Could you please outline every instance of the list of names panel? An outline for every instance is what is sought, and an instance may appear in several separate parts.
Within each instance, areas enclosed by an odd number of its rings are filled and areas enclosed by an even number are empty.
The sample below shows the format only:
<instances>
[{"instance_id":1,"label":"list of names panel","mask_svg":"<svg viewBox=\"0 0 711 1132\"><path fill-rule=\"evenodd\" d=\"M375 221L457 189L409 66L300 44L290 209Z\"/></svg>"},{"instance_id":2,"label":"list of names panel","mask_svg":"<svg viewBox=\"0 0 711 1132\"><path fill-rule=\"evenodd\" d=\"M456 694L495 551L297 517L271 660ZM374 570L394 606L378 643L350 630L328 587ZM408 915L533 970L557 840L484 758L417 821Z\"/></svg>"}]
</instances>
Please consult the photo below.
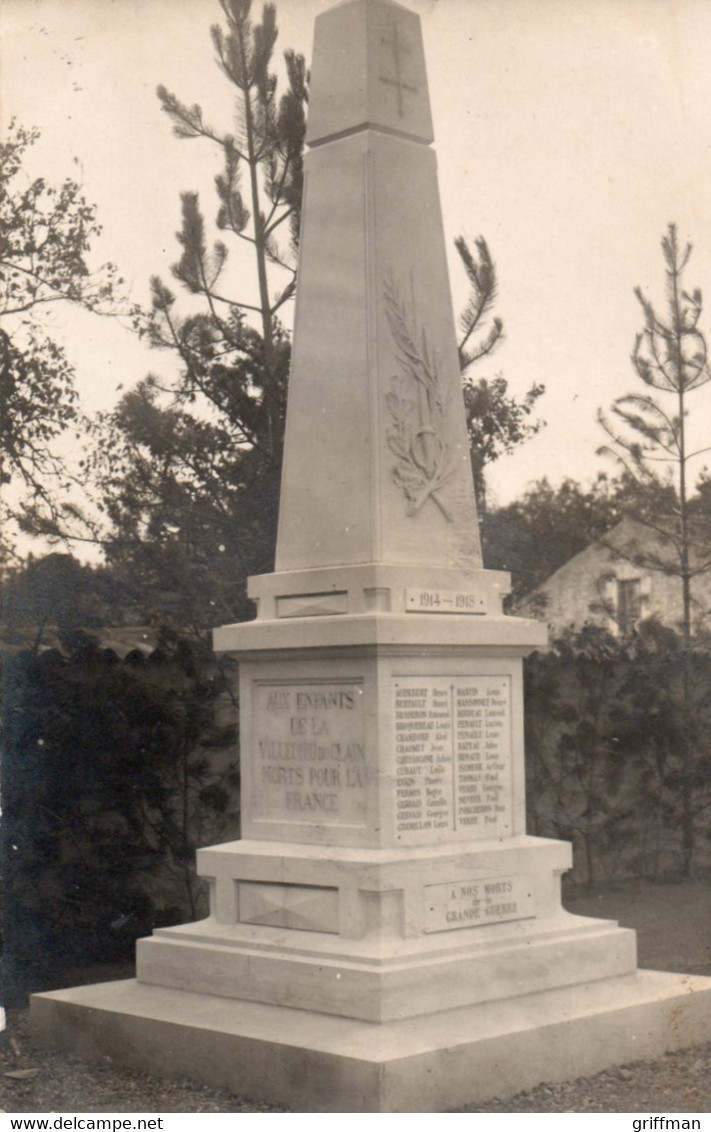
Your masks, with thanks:
<instances>
[{"instance_id":1,"label":"list of names panel","mask_svg":"<svg viewBox=\"0 0 711 1132\"><path fill-rule=\"evenodd\" d=\"M508 836L512 831L511 706L510 676L445 677L399 677L393 680L393 697L395 756L395 821L397 838L402 844L432 840L442 840L453 834L463 838L484 839Z\"/></svg>"}]
</instances>

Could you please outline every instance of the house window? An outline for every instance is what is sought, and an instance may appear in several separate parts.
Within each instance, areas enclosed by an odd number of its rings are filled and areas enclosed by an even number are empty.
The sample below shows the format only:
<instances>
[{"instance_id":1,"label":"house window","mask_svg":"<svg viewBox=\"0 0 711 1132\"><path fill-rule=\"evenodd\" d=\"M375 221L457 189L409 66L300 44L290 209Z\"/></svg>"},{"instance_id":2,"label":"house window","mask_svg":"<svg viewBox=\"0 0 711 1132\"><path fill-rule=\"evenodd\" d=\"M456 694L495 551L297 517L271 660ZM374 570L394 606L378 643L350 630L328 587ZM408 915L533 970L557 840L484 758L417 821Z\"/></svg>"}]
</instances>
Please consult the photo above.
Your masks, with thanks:
<instances>
[{"instance_id":1,"label":"house window","mask_svg":"<svg viewBox=\"0 0 711 1132\"><path fill-rule=\"evenodd\" d=\"M641 617L642 595L640 578L632 579L617 579L617 594L616 611L619 630L622 634L628 633Z\"/></svg>"}]
</instances>

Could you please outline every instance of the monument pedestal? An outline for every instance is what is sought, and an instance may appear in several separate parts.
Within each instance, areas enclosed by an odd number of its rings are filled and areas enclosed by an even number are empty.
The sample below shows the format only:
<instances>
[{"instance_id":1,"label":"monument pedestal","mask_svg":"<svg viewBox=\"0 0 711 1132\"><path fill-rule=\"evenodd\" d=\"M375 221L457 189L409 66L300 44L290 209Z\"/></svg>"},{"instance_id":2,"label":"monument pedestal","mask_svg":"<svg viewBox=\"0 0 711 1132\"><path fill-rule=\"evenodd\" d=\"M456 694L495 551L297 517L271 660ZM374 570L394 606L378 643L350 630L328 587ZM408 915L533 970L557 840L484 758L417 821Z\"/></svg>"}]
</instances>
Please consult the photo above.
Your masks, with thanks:
<instances>
[{"instance_id":1,"label":"monument pedestal","mask_svg":"<svg viewBox=\"0 0 711 1132\"><path fill-rule=\"evenodd\" d=\"M571 864L569 845L526 837L522 657L547 641L544 626L501 614L509 576L483 570L445 252L419 19L393 0L347 0L318 17L310 101L299 276L275 573L250 580L258 620L215 631L215 648L239 659L243 841L199 851L199 871L211 881L211 914L207 921L158 931L138 945L138 981L35 996L35 1030L45 1041L154 1072L181 1074L305 1111L416 1112L446 1110L711 1038L711 980L636 972L634 934L612 923L571 916L560 907L560 876Z\"/></svg>"},{"instance_id":2,"label":"monument pedestal","mask_svg":"<svg viewBox=\"0 0 711 1132\"><path fill-rule=\"evenodd\" d=\"M711 1035L711 980L636 970L635 933L612 922L571 915L561 907L560 876L572 864L569 844L525 836L520 655L542 636L541 626L495 615L424 614L410 610L415 602L462 601L491 608L503 578L482 572L457 590L403 585L412 578L360 568L329 590L322 576L310 591L301 577L288 591L286 577L259 579L261 613L285 615L220 630L219 643L240 656L245 839L198 851L199 872L211 881L211 915L203 922L158 930L137 946L137 980L33 996L34 1031L44 1043L161 1074L182 1075L262 1101L305 1111L440 1112L708 1040ZM364 611L366 590L390 611ZM346 607L342 614L322 613L335 594ZM312 616L291 617L295 604Z\"/></svg>"},{"instance_id":3,"label":"monument pedestal","mask_svg":"<svg viewBox=\"0 0 711 1132\"><path fill-rule=\"evenodd\" d=\"M323 851L269 843L242 842L216 848L200 865L238 892L237 920L222 924L213 917L202 923L161 930L138 944L138 979L146 983L376 1022L394 1021L576 983L582 975L589 981L635 972L635 934L610 922L571 915L561 910L556 891L560 872L569 865L565 844L524 838L506 848L490 843L462 850L400 852L356 851L325 857Z\"/></svg>"}]
</instances>

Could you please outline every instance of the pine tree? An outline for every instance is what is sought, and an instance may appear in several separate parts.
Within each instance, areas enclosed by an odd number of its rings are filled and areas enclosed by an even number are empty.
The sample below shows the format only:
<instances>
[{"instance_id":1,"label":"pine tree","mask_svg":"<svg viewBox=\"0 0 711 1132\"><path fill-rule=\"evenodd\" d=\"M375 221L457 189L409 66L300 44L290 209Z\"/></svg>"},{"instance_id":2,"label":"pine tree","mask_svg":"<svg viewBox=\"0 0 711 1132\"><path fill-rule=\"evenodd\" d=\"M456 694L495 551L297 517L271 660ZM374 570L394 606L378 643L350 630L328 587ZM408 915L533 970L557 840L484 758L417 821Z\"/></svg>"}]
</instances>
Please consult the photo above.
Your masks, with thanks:
<instances>
[{"instance_id":1,"label":"pine tree","mask_svg":"<svg viewBox=\"0 0 711 1132\"><path fill-rule=\"evenodd\" d=\"M545 421L530 419L538 398L546 391L542 384L533 384L521 400L510 394L506 380L500 374L492 379L481 377L475 380L469 371L478 363L492 355L504 338L503 320L492 312L499 292L496 267L485 238L481 235L475 239L475 250L471 249L463 236L454 241L470 285L469 299L459 318L460 336L458 347L463 383L464 402L478 511L482 520L487 512L485 468L504 454L508 454L544 427Z\"/></svg>"},{"instance_id":2,"label":"pine tree","mask_svg":"<svg viewBox=\"0 0 711 1132\"><path fill-rule=\"evenodd\" d=\"M243 585L248 574L268 572L273 564L290 341L279 315L294 293L308 76L303 57L285 52L285 93L279 98L272 62L278 33L273 5L265 5L259 24L252 19L250 0L220 0L226 25L211 29L217 60L236 102L238 130L226 134L207 122L199 105L186 105L162 86L157 93L178 137L213 147L222 166L216 178L215 239L196 192L182 194L181 256L171 271L190 303L190 313L180 314L177 294L157 277L152 280L153 308L143 327L154 347L178 354L181 370L178 380L166 390L151 376L127 393L114 411L99 418L94 427L98 442L94 465L109 526L108 556L145 591L146 616L197 628L250 616ZM471 380L469 369L491 355L504 334L500 318L492 316L497 290L496 269L485 240L479 236L472 251L462 238L456 244L471 286L470 301L462 315L460 353L475 478L483 501L483 467L536 432L541 424L528 419L542 386L535 386L520 403L509 394L504 378ZM232 270L233 250L240 250L240 277Z\"/></svg>"},{"instance_id":3,"label":"pine tree","mask_svg":"<svg viewBox=\"0 0 711 1132\"><path fill-rule=\"evenodd\" d=\"M687 440L687 395L711 380L706 339L699 326L702 309L702 293L697 287L691 293L683 288L682 275L691 257L692 245L680 248L675 225L671 224L662 240L667 296L667 316L661 317L639 286L635 291L644 315L644 327L636 336L631 360L637 374L647 386L671 394L675 403L671 412L651 394L628 394L613 402L612 412L618 424L613 426L601 411L599 420L613 443L599 450L615 456L639 487L640 493L664 477L659 468L668 468L677 491L674 512L653 515L647 510L638 517L672 543L678 564L674 570L680 579L682 594L682 634L685 648L690 648L692 635L692 606L691 583L694 576L711 568L711 547L696 547L690 504L689 463L711 447L689 452ZM655 559L647 564L654 568L669 568L668 558L663 563Z\"/></svg>"},{"instance_id":4,"label":"pine tree","mask_svg":"<svg viewBox=\"0 0 711 1132\"><path fill-rule=\"evenodd\" d=\"M699 325L703 308L701 290L686 290L681 279L692 254L692 244L680 245L675 224L670 224L661 242L664 261L667 307L665 316L660 315L639 287L634 291L643 311L644 326L635 339L631 360L636 373L646 386L670 395L674 407L668 409L652 394L626 394L611 405L615 425L600 411L599 420L612 442L599 450L616 458L637 487L640 500L657 484L673 484L672 508L641 508L636 517L663 539L663 546L673 548L673 559L631 545L628 556L643 567L671 572L679 578L682 602L682 657L685 701L691 708L688 675L693 632L692 615L692 579L711 568L711 544L702 534L702 525L696 522L699 511L691 499L690 462L710 448L689 451L687 436L687 395L711 380L706 338ZM684 875L689 875L695 845L694 792L696 785L692 713L689 709L688 730L682 754L682 851Z\"/></svg>"},{"instance_id":5,"label":"pine tree","mask_svg":"<svg viewBox=\"0 0 711 1132\"><path fill-rule=\"evenodd\" d=\"M308 77L303 56L285 52L286 87L279 99L272 64L277 35L275 8L265 4L260 23L252 20L250 0L220 0L226 23L211 30L217 61L231 88L238 129L226 133L207 123L199 105L188 106L161 86L157 94L178 138L211 145L219 157L214 222L219 237L213 240L197 193L182 193L181 255L171 272L189 298L190 312L180 315L176 293L157 277L152 280L153 304L143 328L153 346L176 353L181 373L168 390L149 376L94 425L98 440L94 465L111 531L107 556L139 579L152 615L196 627L249 615L243 586L247 575L272 568L290 345L279 315L295 290L295 257L302 187L302 157ZM244 284L245 276L256 281L256 298ZM232 252L239 249L239 271L233 271Z\"/></svg>"},{"instance_id":6,"label":"pine tree","mask_svg":"<svg viewBox=\"0 0 711 1132\"><path fill-rule=\"evenodd\" d=\"M259 402L261 412L255 421L244 402L230 408L237 421L245 418L245 435L250 444L259 442L267 459L279 465L284 407L284 375L280 357L278 311L295 294L295 249L298 233L302 189L307 75L304 59L291 51L284 53L288 88L277 103L277 79L270 69L277 34L275 6L266 3L260 24L251 23L251 0L220 0L228 28L213 25L211 34L220 68L236 92L237 134L217 132L205 122L200 106L188 107L161 85L157 94L178 138L207 140L220 148L223 167L215 179L218 202L216 228L251 245L258 286L256 304L222 290L229 249L219 239L208 252L204 220L196 193L183 193L182 257L172 270L175 277L190 293L203 297L207 312L203 322L177 322L172 314L173 297L157 278L153 280L154 318L151 326L153 343L185 350L184 393L202 393L220 409L224 408L224 392L210 380L216 353L240 354L250 365L246 391ZM247 328L248 315L256 316L262 338L257 358L254 338ZM284 250L276 240L280 229L290 230L291 246ZM208 333L213 348L205 358L204 339L195 340L195 329ZM270 269L277 269L281 277L279 290L270 287Z\"/></svg>"}]
</instances>

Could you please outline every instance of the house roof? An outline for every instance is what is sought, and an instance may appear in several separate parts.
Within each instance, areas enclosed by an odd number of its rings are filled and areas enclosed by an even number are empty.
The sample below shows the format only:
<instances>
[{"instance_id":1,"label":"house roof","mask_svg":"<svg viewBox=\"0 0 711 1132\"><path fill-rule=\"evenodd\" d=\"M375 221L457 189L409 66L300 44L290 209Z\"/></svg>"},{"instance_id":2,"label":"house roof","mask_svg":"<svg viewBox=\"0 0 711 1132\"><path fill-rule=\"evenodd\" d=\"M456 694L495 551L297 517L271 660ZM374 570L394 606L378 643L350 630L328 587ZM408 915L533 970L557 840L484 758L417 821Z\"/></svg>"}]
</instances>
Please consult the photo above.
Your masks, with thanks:
<instances>
[{"instance_id":1,"label":"house roof","mask_svg":"<svg viewBox=\"0 0 711 1132\"><path fill-rule=\"evenodd\" d=\"M137 651L147 657L153 653L158 645L159 631L152 627L107 627L82 629L86 636L92 638L100 649L111 649L121 661L130 653ZM0 652L9 655L14 655L27 649L32 639L37 633L37 626L25 626L22 631L6 640L0 634ZM60 635L54 627L43 631L39 652L61 648Z\"/></svg>"}]
</instances>

